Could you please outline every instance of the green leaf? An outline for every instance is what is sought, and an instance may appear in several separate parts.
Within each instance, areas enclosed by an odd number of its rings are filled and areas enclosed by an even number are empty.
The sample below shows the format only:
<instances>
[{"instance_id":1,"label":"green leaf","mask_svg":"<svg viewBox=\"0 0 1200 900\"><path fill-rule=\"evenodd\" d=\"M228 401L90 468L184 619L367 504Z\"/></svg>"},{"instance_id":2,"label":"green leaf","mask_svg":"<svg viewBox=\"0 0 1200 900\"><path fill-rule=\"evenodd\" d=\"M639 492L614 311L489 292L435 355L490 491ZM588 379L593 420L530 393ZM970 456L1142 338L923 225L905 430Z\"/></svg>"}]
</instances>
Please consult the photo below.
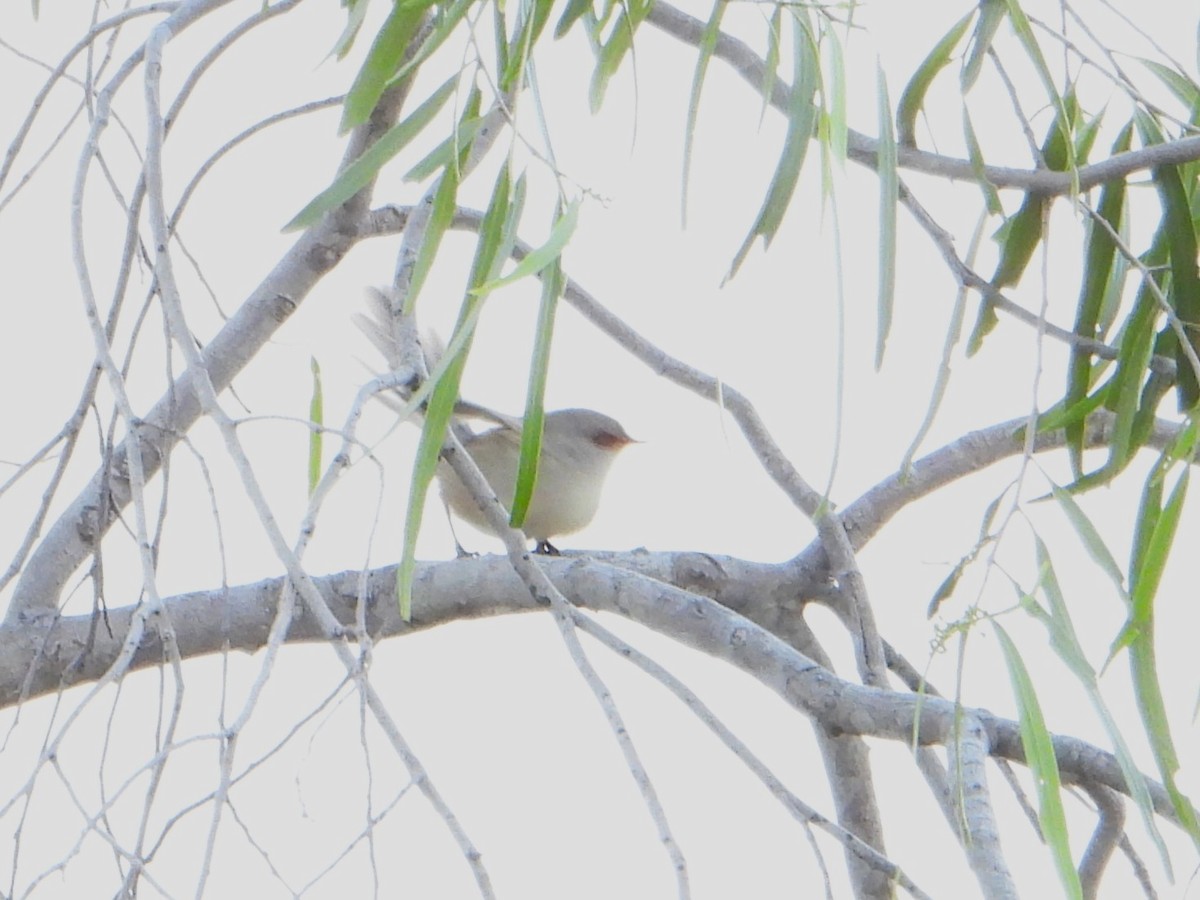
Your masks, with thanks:
<instances>
[{"instance_id":1,"label":"green leaf","mask_svg":"<svg viewBox=\"0 0 1200 900\"><path fill-rule=\"evenodd\" d=\"M1171 270L1171 279L1168 297L1179 320L1183 323L1193 353L1200 353L1200 336L1196 334L1200 321L1200 273L1197 268L1197 240L1190 208L1190 202L1177 166L1160 166L1151 171L1163 207ZM1176 357L1176 373L1180 411L1191 410L1200 400L1200 379L1189 356L1180 344Z\"/></svg>"},{"instance_id":2,"label":"green leaf","mask_svg":"<svg viewBox=\"0 0 1200 900\"><path fill-rule=\"evenodd\" d=\"M563 250L577 227L580 204L580 200L573 200L556 221L547 240L544 244L525 255L509 274L493 279L473 290L472 293L481 296L526 277L536 274L559 259Z\"/></svg>"},{"instance_id":3,"label":"green leaf","mask_svg":"<svg viewBox=\"0 0 1200 900\"><path fill-rule=\"evenodd\" d=\"M899 182L897 170L897 149L892 127L892 119L886 79L881 67L877 66L878 117L879 131L878 174L880 185L880 221L878 295L878 316L875 364L877 371L881 366L893 316L896 267L896 229Z\"/></svg>"},{"instance_id":4,"label":"green leaf","mask_svg":"<svg viewBox=\"0 0 1200 900\"><path fill-rule=\"evenodd\" d=\"M1184 467L1165 506L1154 516L1138 567L1130 573L1132 605L1132 623L1135 627L1135 635L1129 645L1137 705L1165 788L1182 825L1192 838L1195 846L1200 849L1200 828L1191 803L1174 782L1180 764L1173 743L1157 670L1154 637L1154 600L1176 532L1189 480L1190 468ZM1151 475L1152 480L1162 477L1161 469Z\"/></svg>"},{"instance_id":5,"label":"green leaf","mask_svg":"<svg viewBox=\"0 0 1200 900\"><path fill-rule=\"evenodd\" d=\"M927 92L934 79L950 62L954 52L976 12L973 8L953 26L934 47L916 70L903 91L897 108L896 123L897 142L904 146L916 146L915 130L917 117L923 106Z\"/></svg>"},{"instance_id":6,"label":"green leaf","mask_svg":"<svg viewBox=\"0 0 1200 900\"><path fill-rule=\"evenodd\" d=\"M1057 111L1056 124L1061 131L1062 147L1066 157L1056 166L1047 159L1047 165L1052 169L1075 172L1077 163L1074 152L1074 144L1070 138L1075 113L1073 98L1069 95L1065 97L1059 94L1056 84L1033 33L1032 27L1018 0L1005 0L1009 19L1016 34L1040 79L1047 94Z\"/></svg>"},{"instance_id":7,"label":"green leaf","mask_svg":"<svg viewBox=\"0 0 1200 900\"><path fill-rule=\"evenodd\" d=\"M1096 564L1107 576L1121 595L1125 596L1124 576L1119 566L1092 522L1070 493L1052 482L1051 487L1053 495L1063 509L1089 555Z\"/></svg>"},{"instance_id":8,"label":"green leaf","mask_svg":"<svg viewBox=\"0 0 1200 900\"><path fill-rule=\"evenodd\" d=\"M793 10L794 71L788 113L789 125L781 155L762 206L753 226L733 259L725 281L734 277L747 255L755 239L761 235L767 247L777 232L795 189L813 130L816 114L813 98L819 81L819 73L816 63L816 49L811 38L811 30L807 24L807 17L802 10Z\"/></svg>"},{"instance_id":9,"label":"green leaf","mask_svg":"<svg viewBox=\"0 0 1200 900\"><path fill-rule=\"evenodd\" d=\"M427 8L433 0L402 0L394 3L391 12L381 28L363 64L345 98L339 133L344 134L367 120L387 86L389 80L396 71Z\"/></svg>"},{"instance_id":10,"label":"green leaf","mask_svg":"<svg viewBox=\"0 0 1200 900\"><path fill-rule=\"evenodd\" d=\"M471 118L464 118L456 129L455 134L445 140L406 173L405 180L412 182L421 182L435 173L438 169L451 165L458 165L457 161L464 157L486 119L477 115ZM473 96L478 96L477 91L473 91Z\"/></svg>"},{"instance_id":11,"label":"green leaf","mask_svg":"<svg viewBox=\"0 0 1200 900\"><path fill-rule=\"evenodd\" d=\"M1168 451L1150 476L1144 491L1135 534L1135 552L1130 573L1132 616L1138 624L1151 621L1153 614L1153 603L1176 531L1183 498L1187 490L1189 470L1184 468L1166 505L1159 508L1162 489L1168 466L1173 462ZM1190 439L1195 440L1195 425L1189 425Z\"/></svg>"},{"instance_id":12,"label":"green leaf","mask_svg":"<svg viewBox=\"0 0 1200 900\"><path fill-rule=\"evenodd\" d=\"M323 419L323 390L319 364L314 356L310 360L310 367L312 378L312 386L309 409L309 420L313 426L309 431L308 476L308 496L312 496L320 480L322 467Z\"/></svg>"},{"instance_id":13,"label":"green leaf","mask_svg":"<svg viewBox=\"0 0 1200 900\"><path fill-rule=\"evenodd\" d=\"M544 419L544 394L547 381L551 344L558 300L565 284L560 255L556 255L543 270L542 291L526 396L517 479L512 506L510 523L515 529L522 526L535 489L540 456ZM559 210L555 228L572 212Z\"/></svg>"},{"instance_id":14,"label":"green leaf","mask_svg":"<svg viewBox=\"0 0 1200 900\"><path fill-rule=\"evenodd\" d=\"M968 339L966 352L968 357L974 356L981 347L983 339L995 328L999 321L998 316L992 304L985 301L980 307L976 322Z\"/></svg>"},{"instance_id":15,"label":"green leaf","mask_svg":"<svg viewBox=\"0 0 1200 900\"><path fill-rule=\"evenodd\" d=\"M964 95L974 86L995 34L1006 13L1005 0L982 0L979 6L980 15L971 39L966 60L959 81Z\"/></svg>"},{"instance_id":16,"label":"green leaf","mask_svg":"<svg viewBox=\"0 0 1200 900\"><path fill-rule=\"evenodd\" d=\"M1112 233L1119 233L1126 192L1126 182L1122 179L1105 184L1096 213L1111 229L1094 220L1089 221L1084 270L1073 333L1088 340L1099 338L1099 322L1108 290L1117 248ZM1069 407L1081 401L1090 390L1092 374L1091 353L1072 347L1064 404ZM1077 478L1082 476L1082 460L1085 425L1082 421L1067 427L1066 434L1073 472ZM1132 131L1128 124L1120 133L1112 148L1113 155L1129 149Z\"/></svg>"},{"instance_id":17,"label":"green leaf","mask_svg":"<svg viewBox=\"0 0 1200 900\"><path fill-rule=\"evenodd\" d=\"M369 5L368 0L351 0L346 4L347 8L347 21L342 33L336 41L332 52L339 60L344 59L349 52L360 29Z\"/></svg>"},{"instance_id":18,"label":"green leaf","mask_svg":"<svg viewBox=\"0 0 1200 900\"><path fill-rule=\"evenodd\" d=\"M1153 344L1154 326L1158 313L1158 305L1148 284L1143 284L1136 297L1133 309L1126 322L1118 349L1117 367L1105 402L1116 415L1110 438L1109 465L1119 470L1127 463L1137 448L1132 441L1132 430L1139 397L1139 389L1150 358Z\"/></svg>"},{"instance_id":19,"label":"green leaf","mask_svg":"<svg viewBox=\"0 0 1200 900\"><path fill-rule=\"evenodd\" d=\"M899 471L906 474L911 472L913 459L930 431L943 401L952 375L952 358L961 338L967 307L967 288L960 283L947 325L937 372L925 413L901 461ZM973 268L983 232L984 217L980 216L974 229L964 259L965 263Z\"/></svg>"},{"instance_id":20,"label":"green leaf","mask_svg":"<svg viewBox=\"0 0 1200 900\"><path fill-rule=\"evenodd\" d=\"M1185 74L1175 69L1149 59L1134 57L1138 61L1156 76L1189 111L1191 116L1200 108L1200 87Z\"/></svg>"},{"instance_id":21,"label":"green leaf","mask_svg":"<svg viewBox=\"0 0 1200 900\"><path fill-rule=\"evenodd\" d=\"M694 136L700 97L704 80L720 31L720 26L724 13L728 6L728 0L715 0L710 16L698 45L698 55L689 96L685 129L682 172L681 209L681 221L686 228L688 194Z\"/></svg>"},{"instance_id":22,"label":"green leaf","mask_svg":"<svg viewBox=\"0 0 1200 900\"><path fill-rule=\"evenodd\" d=\"M454 0L449 6L439 6L434 22L434 29L425 37L416 53L404 62L388 82L389 87L416 69L444 43L450 35L456 33L458 25L475 0Z\"/></svg>"},{"instance_id":23,"label":"green leaf","mask_svg":"<svg viewBox=\"0 0 1200 900\"><path fill-rule=\"evenodd\" d=\"M434 262L442 240L452 221L457 208L456 203L462 168L469 150L469 144L461 147L458 157L449 160L437 185L424 234L415 256L404 305L404 313L411 316L414 312L417 300ZM469 97L458 126L462 128L467 122L478 121L480 93L474 89Z\"/></svg>"},{"instance_id":24,"label":"green leaf","mask_svg":"<svg viewBox=\"0 0 1200 900\"><path fill-rule=\"evenodd\" d=\"M1086 164L1095 141L1098 136L1104 115L1103 111L1087 119L1079 128L1075 136L1074 145L1074 157L1078 165Z\"/></svg>"},{"instance_id":25,"label":"green leaf","mask_svg":"<svg viewBox=\"0 0 1200 900\"><path fill-rule=\"evenodd\" d=\"M998 288L1016 284L1023 274L1036 248L1041 242L1045 213L1050 200L1044 196L1029 193L1018 210L1006 223L1001 251L1001 257L991 283ZM1041 149L1045 164L1050 170L1061 171L1072 161L1073 155L1067 138L1076 109L1073 97L1068 96L1062 111L1052 124Z\"/></svg>"},{"instance_id":26,"label":"green leaf","mask_svg":"<svg viewBox=\"0 0 1200 900\"><path fill-rule=\"evenodd\" d=\"M1037 433L1045 433L1075 425L1086 420L1087 416L1105 404L1111 381L1100 386L1096 391L1068 407L1061 401L1039 415L1036 427ZM1018 435L1018 440L1022 440L1024 436L1023 428Z\"/></svg>"},{"instance_id":27,"label":"green leaf","mask_svg":"<svg viewBox=\"0 0 1200 900\"><path fill-rule=\"evenodd\" d=\"M435 190L425 232L413 262L413 269L405 299L405 312L410 315L414 311L417 299L431 269L442 240L452 221L457 207L456 201L460 174L460 166L447 166Z\"/></svg>"},{"instance_id":28,"label":"green leaf","mask_svg":"<svg viewBox=\"0 0 1200 900\"><path fill-rule=\"evenodd\" d=\"M837 35L836 27L827 25L822 30L822 41L828 41L829 50L824 58L828 61L829 77L824 89L825 93L828 131L828 149L839 165L844 165L847 153L848 135L846 105L846 85L844 55L841 42Z\"/></svg>"},{"instance_id":29,"label":"green leaf","mask_svg":"<svg viewBox=\"0 0 1200 900\"><path fill-rule=\"evenodd\" d=\"M989 214L995 216L1003 215L1004 210L1000 200L998 192L987 176L982 149L973 126L968 109L964 104L963 111L963 130L969 158L977 183L983 194L986 207Z\"/></svg>"},{"instance_id":30,"label":"green leaf","mask_svg":"<svg viewBox=\"0 0 1200 900\"><path fill-rule=\"evenodd\" d=\"M501 90L505 92L513 91L532 54L532 50L543 31L548 19L554 0L531 0L532 10L523 22L520 45L509 61L501 79Z\"/></svg>"},{"instance_id":31,"label":"green leaf","mask_svg":"<svg viewBox=\"0 0 1200 900\"><path fill-rule=\"evenodd\" d=\"M1151 171L1164 213L1159 235L1164 237L1170 263L1171 277L1167 296L1178 319L1183 324L1190 348L1195 353L1200 352L1200 335L1196 334L1200 321L1200 274L1197 269L1197 240L1187 192L1178 166L1159 166ZM1176 374L1180 410L1191 410L1200 400L1200 375L1195 370L1184 347L1181 343L1176 350ZM1150 116L1138 111L1136 122L1144 144L1149 145L1163 143L1163 136L1156 122Z\"/></svg>"},{"instance_id":32,"label":"green leaf","mask_svg":"<svg viewBox=\"0 0 1200 900\"><path fill-rule=\"evenodd\" d=\"M423 428L415 459L405 523L403 548L397 572L397 595L401 617L407 622L411 617L412 586L415 569L415 547L429 486L435 476L448 425L458 399L461 380L482 298L477 297L468 290L463 301L451 343L460 348L452 357L448 348L446 365L431 394L426 408ZM479 229L476 251L468 286L474 287L491 277L497 263L496 254L505 237L504 232L512 199L511 183L508 166L503 166Z\"/></svg>"},{"instance_id":33,"label":"green leaf","mask_svg":"<svg viewBox=\"0 0 1200 900\"><path fill-rule=\"evenodd\" d=\"M1026 760L1036 785L1039 799L1039 818L1042 833L1050 849L1061 882L1068 897L1082 898L1082 888L1072 860L1064 811L1061 798L1061 780L1053 745L1031 678L1015 644L998 622L994 623L1009 674L1019 713L1019 723Z\"/></svg>"},{"instance_id":34,"label":"green leaf","mask_svg":"<svg viewBox=\"0 0 1200 900\"><path fill-rule=\"evenodd\" d=\"M1130 794L1142 817L1143 823L1154 841L1169 871L1170 863L1165 844L1156 826L1156 815L1148 789L1117 723L1102 696L1095 671L1086 658L1070 618L1068 608L1057 581L1049 554L1043 541L1035 535L1035 545L1039 567L1038 585L1049 601L1049 611L1045 610L1029 595L1021 595L1021 606L1047 628L1052 648L1084 688L1095 711L1102 721Z\"/></svg>"},{"instance_id":35,"label":"green leaf","mask_svg":"<svg viewBox=\"0 0 1200 900\"><path fill-rule=\"evenodd\" d=\"M285 232L306 228L315 223L322 215L346 202L374 179L383 166L405 148L412 139L421 133L458 87L458 76L454 75L443 84L410 115L390 129L369 147L353 162L337 175L333 183L305 206L284 228Z\"/></svg>"},{"instance_id":36,"label":"green leaf","mask_svg":"<svg viewBox=\"0 0 1200 900\"><path fill-rule=\"evenodd\" d=\"M763 79L760 89L762 104L760 111L760 125L769 106L777 79L780 54L780 46L782 23L782 4L776 4L767 25L767 49L764 59Z\"/></svg>"},{"instance_id":37,"label":"green leaf","mask_svg":"<svg viewBox=\"0 0 1200 900\"><path fill-rule=\"evenodd\" d=\"M632 48L633 34L648 13L653 0L622 0L622 12L614 24L608 40L601 47L589 94L590 107L593 113L598 111L602 105L608 83L619 68L627 52Z\"/></svg>"},{"instance_id":38,"label":"green leaf","mask_svg":"<svg viewBox=\"0 0 1200 900\"><path fill-rule=\"evenodd\" d=\"M555 28L554 37L559 38L566 34L578 19L591 9L591 0L568 0L567 5Z\"/></svg>"}]
</instances>

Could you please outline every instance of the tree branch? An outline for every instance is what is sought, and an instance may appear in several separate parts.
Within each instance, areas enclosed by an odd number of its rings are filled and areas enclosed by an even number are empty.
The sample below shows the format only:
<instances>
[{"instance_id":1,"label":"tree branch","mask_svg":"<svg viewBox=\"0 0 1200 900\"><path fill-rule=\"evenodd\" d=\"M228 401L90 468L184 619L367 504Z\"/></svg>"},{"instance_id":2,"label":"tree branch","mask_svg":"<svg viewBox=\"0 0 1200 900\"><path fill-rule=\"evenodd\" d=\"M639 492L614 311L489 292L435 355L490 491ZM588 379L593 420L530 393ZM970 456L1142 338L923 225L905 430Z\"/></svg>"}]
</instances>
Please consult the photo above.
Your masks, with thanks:
<instances>
[{"instance_id":1,"label":"tree branch","mask_svg":"<svg viewBox=\"0 0 1200 900\"><path fill-rule=\"evenodd\" d=\"M574 556L544 559L541 567L559 591L589 609L617 613L745 670L832 734L863 735L910 743L916 726L921 745L944 744L955 739L956 723L964 708L944 698L878 689L843 680L737 613L703 596L638 573L645 552L636 552L611 558L615 564ZM309 580L349 635L352 631L361 587L367 626L375 639L404 635L455 621L542 609L502 556L419 564L414 581L413 620L401 620L395 601L395 567L345 572ZM65 616L40 629L8 624L0 627L0 707L98 678L118 654L136 607L128 606L109 611L114 636L100 632L91 653L80 659L90 625L90 615ZM172 618L181 660L230 649L252 652L264 646L284 579L277 579L163 599L161 615ZM1062 735L1052 738L1064 781L1081 784L1097 783L1128 794L1116 757L1080 739ZM1025 763L1018 723L982 710L970 710L986 730L990 755ZM288 642L327 641L327 632L308 610L299 609L287 634ZM149 630L131 658L130 670L161 665L165 652L158 635ZM1156 812L1169 821L1178 822L1170 799L1161 784L1145 779ZM768 580L778 576L778 567L760 567ZM753 579L743 586L753 592Z\"/></svg>"},{"instance_id":2,"label":"tree branch","mask_svg":"<svg viewBox=\"0 0 1200 900\"><path fill-rule=\"evenodd\" d=\"M1044 196L1064 196L1126 177L1131 174L1166 165L1176 165L1200 160L1200 134L1114 155L1099 162L1081 167L1074 172L983 165L982 172L987 181L998 188L1012 188ZM897 164L903 168L951 180L978 181L978 170L971 161L924 151L908 146L897 146ZM730 65L757 91L768 79L765 63L748 45L722 31L718 33L713 54ZM645 20L684 43L699 47L705 31L706 24L670 4L657 0ZM879 141L850 128L848 132L847 153L849 158L872 169L878 169ZM769 98L771 105L780 110L789 109L790 87L774 78Z\"/></svg>"}]
</instances>

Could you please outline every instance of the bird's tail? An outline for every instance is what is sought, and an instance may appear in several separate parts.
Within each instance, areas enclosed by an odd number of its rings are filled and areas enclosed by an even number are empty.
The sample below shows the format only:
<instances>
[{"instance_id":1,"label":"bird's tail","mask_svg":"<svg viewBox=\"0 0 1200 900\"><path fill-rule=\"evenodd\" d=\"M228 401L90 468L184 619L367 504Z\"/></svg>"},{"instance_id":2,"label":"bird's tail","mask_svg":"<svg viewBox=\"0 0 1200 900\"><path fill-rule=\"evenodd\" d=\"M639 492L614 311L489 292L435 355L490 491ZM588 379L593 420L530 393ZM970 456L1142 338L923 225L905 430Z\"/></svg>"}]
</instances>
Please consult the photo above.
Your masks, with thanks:
<instances>
[{"instance_id":1,"label":"bird's tail","mask_svg":"<svg viewBox=\"0 0 1200 900\"><path fill-rule=\"evenodd\" d=\"M352 320L383 357L389 370L393 371L402 367L404 361L402 352L395 335L391 310L390 294L388 290L371 287L366 290L367 313L355 313ZM460 398L455 405L455 415L462 418L487 421L519 432L522 428L520 420ZM445 344L436 333L430 331L421 336L418 341L427 371L434 371L445 353ZM381 394L380 399L395 410L402 405L396 398Z\"/></svg>"}]
</instances>

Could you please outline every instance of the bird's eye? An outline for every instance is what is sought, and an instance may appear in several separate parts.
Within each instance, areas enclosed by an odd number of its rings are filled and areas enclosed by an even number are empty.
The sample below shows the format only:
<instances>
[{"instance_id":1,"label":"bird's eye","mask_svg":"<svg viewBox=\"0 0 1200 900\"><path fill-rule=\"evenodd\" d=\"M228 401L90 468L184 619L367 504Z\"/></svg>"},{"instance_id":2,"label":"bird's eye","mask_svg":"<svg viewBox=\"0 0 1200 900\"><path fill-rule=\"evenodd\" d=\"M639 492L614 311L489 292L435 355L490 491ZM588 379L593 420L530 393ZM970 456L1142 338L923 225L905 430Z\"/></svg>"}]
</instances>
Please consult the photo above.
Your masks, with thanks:
<instances>
[{"instance_id":1,"label":"bird's eye","mask_svg":"<svg viewBox=\"0 0 1200 900\"><path fill-rule=\"evenodd\" d=\"M620 447L629 442L623 436L608 432L602 431L594 434L592 439L596 445L607 449Z\"/></svg>"}]
</instances>

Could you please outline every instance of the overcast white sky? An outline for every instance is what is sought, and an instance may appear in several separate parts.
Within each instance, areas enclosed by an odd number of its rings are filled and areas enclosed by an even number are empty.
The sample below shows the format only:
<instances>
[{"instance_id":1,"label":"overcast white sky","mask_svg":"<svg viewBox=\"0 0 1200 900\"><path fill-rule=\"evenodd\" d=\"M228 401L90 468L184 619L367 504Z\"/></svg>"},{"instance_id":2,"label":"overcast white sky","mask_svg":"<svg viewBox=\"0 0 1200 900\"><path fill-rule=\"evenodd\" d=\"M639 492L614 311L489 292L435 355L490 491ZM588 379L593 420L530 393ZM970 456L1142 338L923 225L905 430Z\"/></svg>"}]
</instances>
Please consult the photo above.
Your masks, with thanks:
<instances>
[{"instance_id":1,"label":"overcast white sky","mask_svg":"<svg viewBox=\"0 0 1200 900\"><path fill-rule=\"evenodd\" d=\"M836 175L838 208L822 207L815 146L794 205L770 254L755 250L731 284L720 279L757 210L784 128L720 62L713 62L699 118L687 231L679 229L680 158L694 52L647 27L639 34L637 87L627 66L613 82L602 113L583 116L591 57L580 33L542 46L537 59L559 167L590 193L565 266L587 289L661 347L747 393L809 483L826 485L842 426L832 498L843 504L896 469L924 414L955 292L930 242L901 214L896 322L883 371L874 371L876 179L853 165ZM605 723L547 615L457 624L378 647L371 677L483 856L501 897L672 897L674 877ZM564 306L560 312L547 405L600 408L644 441L618 461L599 517L563 547L703 551L777 562L807 545L813 529L770 483L720 411L659 379ZM696 898L818 896L821 880L804 833L715 739L661 689L600 648L588 649L619 704L688 860ZM2 460L22 461L63 422L93 356L69 256L66 202L82 134L78 125L26 190L0 211L0 250L13 324L0 332ZM285 531L293 533L305 506L306 432L278 417L306 415L311 357L323 367L327 422L342 420L374 353L349 322L365 286L390 281L398 239L364 243L320 285L236 384L240 403L263 421L242 428ZM325 868L363 827L366 793L380 811L407 778L370 727L371 766L364 764L357 695L347 688L234 794L234 807L294 891ZM292 239L278 230L329 179L341 151L332 110L284 126L240 148L214 168L183 221L182 236L227 312L265 274ZM202 160L244 126L279 108L344 91L355 65L324 59L342 23L335 4L310 1L229 52L191 101L167 147L168 182L177 193ZM957 679L957 653L930 654L929 596L974 540L983 506L1016 474L1015 464L979 476L904 513L861 557L883 633L948 694ZM212 428L193 433L221 496L224 549L218 552L208 496L190 451L178 452L158 584L163 595L278 575L279 567L238 493ZM605 617L609 625L684 678L803 800L831 814L823 770L805 722L754 680L659 636ZM963 433L1052 402L1061 388L1061 351L1049 344L1043 361L1030 329L1005 321L975 360L955 355L953 384L925 450ZM395 560L399 550L414 429L398 429L378 449L387 474L362 463L329 501L306 563L316 574ZM874 134L876 52L896 97L922 57L968 3L877 4L856 13L870 33L855 32L846 58L852 127ZM934 896L972 896L976 885L957 854L929 851L951 838L901 746L874 746L890 856ZM60 753L67 783L94 803L100 741L108 735L104 778L109 792L151 754L161 675L145 672L90 708ZM475 897L471 875L426 804L412 790L376 831L380 895ZM463 388L469 398L512 413L520 410L538 288L524 283L490 297ZM237 746L240 771L337 689L344 671L326 647L295 647L281 654L252 723ZM1119 597L1089 563L1056 507L1026 508L1048 541L1096 666L1124 617ZM1185 714L1195 696L1194 554L1180 553L1163 584L1160 661ZM212 734L221 703L234 713L263 660L237 656L188 662L182 733ZM1051 727L1104 743L1102 732L1035 625L1009 617L1037 679ZM288 895L236 824L227 818L208 895L275 897ZM0 803L25 781L55 711L49 701L1 714ZM51 777L24 821L18 882L59 859L79 828L55 829L66 792ZM1069 326L1080 247L1069 205L1058 204L1045 292L1053 321ZM973 633L962 673L965 702L1012 716L1014 706L992 637ZM472 239L454 235L422 296L423 321L446 332L456 313ZM168 894L187 897L210 821L207 811L180 821L153 871ZM24 10L5 12L4 41L53 65L77 25L46 6L38 23ZM168 766L161 816L217 784L217 745L200 741ZM89 258L97 284L109 286L121 232L98 176L87 207ZM1195 60L1196 16L1170 3L1123 4L1179 59ZM919 195L965 250L978 203L972 189L910 178ZM44 75L0 49L0 133L10 134ZM38 896L85 896L98 871L112 881L112 853L92 837L79 860L42 884ZM1099 491L1084 502L1123 561L1140 474L1124 490ZM165 81L175 86L199 51L257 4L234 4L169 47ZM305 896L361 896L374 889L362 846ZM1050 856L1019 826L1007 852L1025 885L1053 883ZM133 602L140 583L128 549L114 548L105 583L110 604ZM7 560L41 488L33 482L11 492L0 529ZM952 88L937 88L937 150L962 155ZM992 162L1027 165L1023 143L975 117ZM435 503L418 543L420 559L449 559L454 547ZM203 339L221 322L191 273L184 275L191 326ZM999 557L1018 579L1031 580L1029 530L1019 523ZM43 148L79 95L59 89L29 146ZM162 391L149 340L132 393L144 410ZM549 218L545 181L532 178L526 239L537 242ZM381 178L377 202L412 203L420 194L397 170ZM116 125L107 134L116 175L128 193L133 161ZM729 26L761 47L763 25L754 9L733 8ZM133 81L117 109L141 144L140 80ZM1113 705L1130 714L1123 659L1105 681ZM465 185L460 202L482 208L492 179L482 172ZM1196 729L1185 717L1175 722L1181 759L1195 759ZM982 604L995 612L1017 599L996 577ZM1174 896L1187 896L1189 852L1179 841ZM992 788L1003 817L1021 815L993 769ZM1135 56L1153 52L1110 23L1107 32ZM849 673L847 642L829 626L830 651ZM1014 295L1036 309L1043 288L1033 276ZM840 850L820 839L841 897ZM383 436L392 415L379 405L364 427ZM1154 872L1158 864L1132 815L1129 826ZM1091 819L1074 818L1073 846L1083 848ZM1198 531L1189 509L1178 540L1187 548ZM1109 97L1093 83L1083 105L1097 110ZM73 469L65 497L91 473L90 463ZM83 586L67 609L88 609L92 589ZM1116 862L1115 892L1129 887L1127 864ZM113 813L134 823L142 808L133 801ZM1131 726L1132 741L1147 772L1154 766ZM462 526L476 550L499 546ZM1200 794L1194 771L1183 771L1183 789ZM5 836L19 823L11 809L0 820ZM1063 459L1042 462L1065 481ZM120 58L141 32L131 25ZM429 72L417 94L444 78ZM1029 498L1046 488L1033 472Z\"/></svg>"}]
</instances>

